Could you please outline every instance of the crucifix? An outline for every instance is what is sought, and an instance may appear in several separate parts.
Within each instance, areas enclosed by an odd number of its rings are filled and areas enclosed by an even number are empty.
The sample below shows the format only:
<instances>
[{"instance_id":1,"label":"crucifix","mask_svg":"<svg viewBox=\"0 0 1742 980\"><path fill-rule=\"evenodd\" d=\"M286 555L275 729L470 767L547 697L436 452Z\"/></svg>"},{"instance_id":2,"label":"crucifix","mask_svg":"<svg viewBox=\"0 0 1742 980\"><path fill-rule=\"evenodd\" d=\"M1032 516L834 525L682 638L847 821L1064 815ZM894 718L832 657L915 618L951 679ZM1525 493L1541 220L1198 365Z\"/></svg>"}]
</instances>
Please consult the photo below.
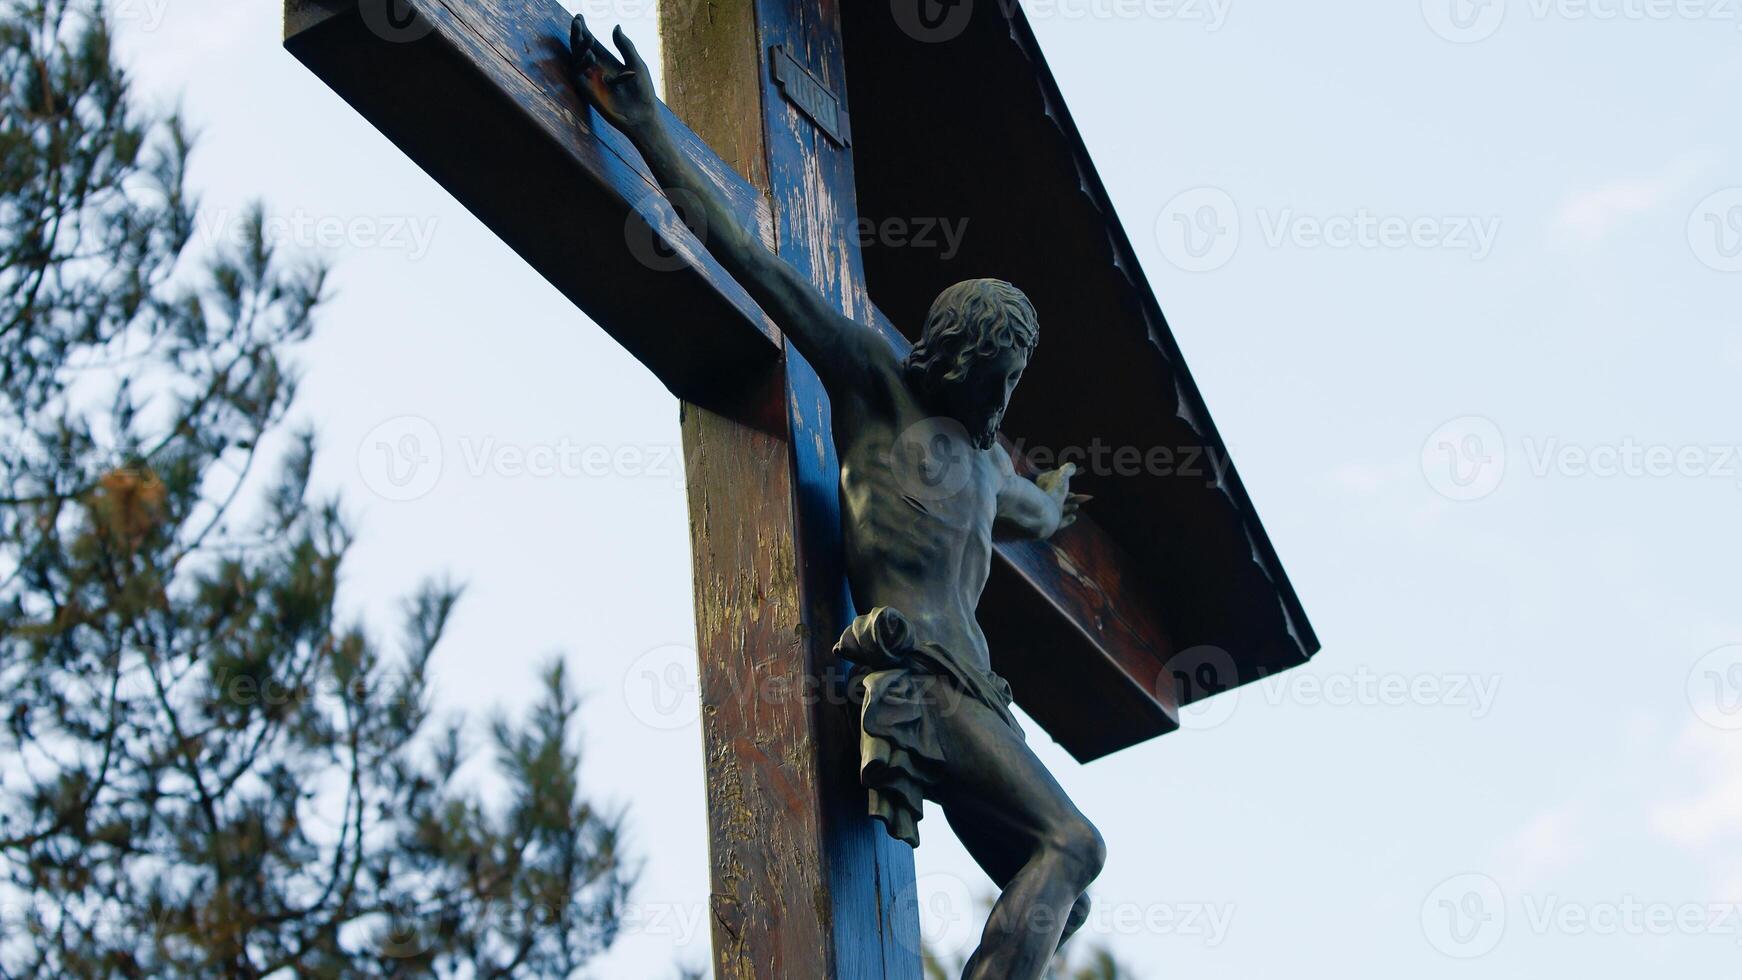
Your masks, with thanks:
<instances>
[{"instance_id":1,"label":"crucifix","mask_svg":"<svg viewBox=\"0 0 1742 980\"><path fill-rule=\"evenodd\" d=\"M1094 831L1029 753L1009 711L1010 697L1082 762L1177 729L1180 707L1307 661L1319 646L1204 404L1018 5L816 0L668 0L662 8L666 103L655 99L631 46L604 47L554 0L286 0L286 46L657 375L681 399L701 671L716 975L723 977L919 977L912 855L923 798L934 800L1004 892L969 975L1036 977L1059 939L1081 923L1100 848ZM914 229L954 220L960 248L925 249Z\"/></svg>"}]
</instances>

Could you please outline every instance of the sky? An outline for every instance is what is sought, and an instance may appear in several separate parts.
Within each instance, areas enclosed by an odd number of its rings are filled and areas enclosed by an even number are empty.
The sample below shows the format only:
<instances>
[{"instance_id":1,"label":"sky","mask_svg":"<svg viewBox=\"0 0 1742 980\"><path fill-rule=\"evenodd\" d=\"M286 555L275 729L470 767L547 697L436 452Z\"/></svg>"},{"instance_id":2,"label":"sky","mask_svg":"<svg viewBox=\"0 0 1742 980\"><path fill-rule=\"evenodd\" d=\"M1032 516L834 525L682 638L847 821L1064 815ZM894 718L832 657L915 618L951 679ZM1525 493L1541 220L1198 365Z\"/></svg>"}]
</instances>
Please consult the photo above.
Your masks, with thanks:
<instances>
[{"instance_id":1,"label":"sky","mask_svg":"<svg viewBox=\"0 0 1742 980\"><path fill-rule=\"evenodd\" d=\"M1190 710L1183 731L1081 767L1029 723L1030 741L1110 844L1087 939L1106 943L1141 976L1538 977L1731 976L1742 952L1742 622L1737 561L1742 491L1742 243L1742 5L1732 0L1348 0L1028 0L1028 16L1201 389L1325 648L1310 665ZM248 200L266 201L282 245L333 260L336 292L304 349L300 413L322 436L316 483L346 499L362 532L346 570L345 603L388 639L400 601L424 578L449 573L469 586L435 666L439 705L477 720L529 704L540 664L562 655L584 695L586 791L628 808L633 848L646 862L625 938L592 971L599 977L661 977L708 960L706 853L686 512L676 403L659 383L281 48L278 5L260 0L113 0L142 94L182 108L203 134L191 177L205 204L200 244L231 234ZM933 812L918 860L922 930L943 949L966 952L990 887ZM654 0L569 0L598 22L620 21L657 58Z\"/></svg>"}]
</instances>

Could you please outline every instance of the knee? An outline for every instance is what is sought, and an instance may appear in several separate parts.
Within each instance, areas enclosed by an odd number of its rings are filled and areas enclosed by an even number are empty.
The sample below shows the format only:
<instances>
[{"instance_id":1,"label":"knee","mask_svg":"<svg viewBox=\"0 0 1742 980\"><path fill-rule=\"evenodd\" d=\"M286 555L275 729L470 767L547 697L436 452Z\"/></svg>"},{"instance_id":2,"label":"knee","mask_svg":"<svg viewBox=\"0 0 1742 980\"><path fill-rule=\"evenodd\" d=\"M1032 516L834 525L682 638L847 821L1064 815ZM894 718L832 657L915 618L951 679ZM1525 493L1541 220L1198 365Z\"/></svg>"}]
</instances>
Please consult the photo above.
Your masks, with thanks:
<instances>
[{"instance_id":1,"label":"knee","mask_svg":"<svg viewBox=\"0 0 1742 980\"><path fill-rule=\"evenodd\" d=\"M1056 829L1049 840L1049 848L1061 858L1071 873L1073 881L1084 888L1098 876L1106 862L1106 845L1099 831L1085 819L1080 817Z\"/></svg>"},{"instance_id":2,"label":"knee","mask_svg":"<svg viewBox=\"0 0 1742 980\"><path fill-rule=\"evenodd\" d=\"M1068 914L1061 942L1071 937L1087 923L1091 909L1091 902L1088 895L1084 894L1079 897Z\"/></svg>"}]
</instances>

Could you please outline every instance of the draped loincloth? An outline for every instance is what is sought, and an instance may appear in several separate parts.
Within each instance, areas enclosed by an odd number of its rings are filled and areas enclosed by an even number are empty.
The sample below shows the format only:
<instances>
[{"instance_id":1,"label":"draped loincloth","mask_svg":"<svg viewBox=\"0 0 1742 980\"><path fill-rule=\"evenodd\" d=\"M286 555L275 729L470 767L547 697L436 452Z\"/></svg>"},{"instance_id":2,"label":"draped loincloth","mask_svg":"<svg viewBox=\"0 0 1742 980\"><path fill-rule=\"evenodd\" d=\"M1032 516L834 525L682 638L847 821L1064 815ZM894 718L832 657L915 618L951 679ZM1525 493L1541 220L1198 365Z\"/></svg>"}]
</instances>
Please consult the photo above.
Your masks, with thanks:
<instances>
[{"instance_id":1,"label":"draped loincloth","mask_svg":"<svg viewBox=\"0 0 1742 980\"><path fill-rule=\"evenodd\" d=\"M869 813L883 823L890 835L914 847L919 846L918 823L922 816L922 802L943 775L946 757L938 728L940 714L960 709L962 697L970 697L988 707L1021 738L1022 732L1011 711L1012 694L1003 678L965 663L936 643L918 641L911 623L897 609L879 607L855 619L836 644L834 652L854 665L849 681L850 696L861 703L860 778L869 795Z\"/></svg>"}]
</instances>

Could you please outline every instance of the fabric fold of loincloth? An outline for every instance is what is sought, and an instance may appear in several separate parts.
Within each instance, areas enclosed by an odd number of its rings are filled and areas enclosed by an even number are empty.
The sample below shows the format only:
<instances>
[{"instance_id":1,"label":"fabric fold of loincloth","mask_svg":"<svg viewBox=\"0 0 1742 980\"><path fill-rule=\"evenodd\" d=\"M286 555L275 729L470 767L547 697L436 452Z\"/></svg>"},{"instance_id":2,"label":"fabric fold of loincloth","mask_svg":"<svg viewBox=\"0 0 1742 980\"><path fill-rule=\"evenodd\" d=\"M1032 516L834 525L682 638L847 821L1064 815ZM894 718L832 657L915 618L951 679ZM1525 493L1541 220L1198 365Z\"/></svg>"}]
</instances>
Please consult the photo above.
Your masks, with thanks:
<instances>
[{"instance_id":1,"label":"fabric fold of loincloth","mask_svg":"<svg viewBox=\"0 0 1742 980\"><path fill-rule=\"evenodd\" d=\"M911 623L898 610L880 606L854 620L834 647L835 654L855 665L850 676L850 695L861 703L860 778L869 795L869 813L883 823L891 836L917 848L923 799L942 774L946 758L937 723L940 713L957 710L964 696L986 705L1020 736L1022 732L1011 711L1012 696L1008 684L998 676L964 663L937 644L918 641Z\"/></svg>"}]
</instances>

